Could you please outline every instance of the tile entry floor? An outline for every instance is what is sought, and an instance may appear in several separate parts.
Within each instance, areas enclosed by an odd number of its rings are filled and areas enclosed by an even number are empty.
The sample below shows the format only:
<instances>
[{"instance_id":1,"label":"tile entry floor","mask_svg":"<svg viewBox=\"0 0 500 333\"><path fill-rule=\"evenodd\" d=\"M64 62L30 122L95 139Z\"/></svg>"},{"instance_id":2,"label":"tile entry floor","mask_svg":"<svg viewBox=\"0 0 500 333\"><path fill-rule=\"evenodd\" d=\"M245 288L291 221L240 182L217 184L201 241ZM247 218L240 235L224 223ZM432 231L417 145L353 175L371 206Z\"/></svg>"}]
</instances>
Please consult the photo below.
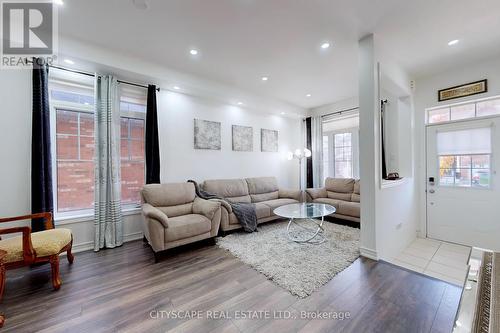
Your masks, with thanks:
<instances>
[{"instance_id":1,"label":"tile entry floor","mask_svg":"<svg viewBox=\"0 0 500 333\"><path fill-rule=\"evenodd\" d=\"M413 243L408 246L405 250L392 260L390 262L401 267L433 277L459 286L463 286L468 269L468 261L471 249L470 247L450 243L429 239L417 238Z\"/></svg>"}]
</instances>

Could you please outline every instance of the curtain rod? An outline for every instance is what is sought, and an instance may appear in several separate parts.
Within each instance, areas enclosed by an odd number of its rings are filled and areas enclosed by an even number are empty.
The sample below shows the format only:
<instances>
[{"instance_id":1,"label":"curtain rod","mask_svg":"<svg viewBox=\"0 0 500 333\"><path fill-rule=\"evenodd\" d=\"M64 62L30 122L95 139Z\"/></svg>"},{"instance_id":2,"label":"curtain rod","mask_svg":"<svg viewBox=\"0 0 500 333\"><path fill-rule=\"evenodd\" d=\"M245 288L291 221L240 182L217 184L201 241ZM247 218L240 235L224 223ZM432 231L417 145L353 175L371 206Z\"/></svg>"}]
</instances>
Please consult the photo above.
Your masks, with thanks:
<instances>
[{"instance_id":1,"label":"curtain rod","mask_svg":"<svg viewBox=\"0 0 500 333\"><path fill-rule=\"evenodd\" d=\"M47 64L49 67L74 73L88 76L95 77L95 73L88 72L77 70L72 69L55 65ZM147 90L148 86L146 85L140 84L122 80L117 80L118 83L120 83L134 86L139 87L146 88ZM27 59L27 63L33 63L32 61ZM160 87L155 88L158 92L160 91Z\"/></svg>"},{"instance_id":2,"label":"curtain rod","mask_svg":"<svg viewBox=\"0 0 500 333\"><path fill-rule=\"evenodd\" d=\"M356 107L352 108L344 110L333 112L320 116L323 117L321 118L331 116L336 114L340 114L339 115L343 113L353 111L355 110L359 110L359 107Z\"/></svg>"}]
</instances>

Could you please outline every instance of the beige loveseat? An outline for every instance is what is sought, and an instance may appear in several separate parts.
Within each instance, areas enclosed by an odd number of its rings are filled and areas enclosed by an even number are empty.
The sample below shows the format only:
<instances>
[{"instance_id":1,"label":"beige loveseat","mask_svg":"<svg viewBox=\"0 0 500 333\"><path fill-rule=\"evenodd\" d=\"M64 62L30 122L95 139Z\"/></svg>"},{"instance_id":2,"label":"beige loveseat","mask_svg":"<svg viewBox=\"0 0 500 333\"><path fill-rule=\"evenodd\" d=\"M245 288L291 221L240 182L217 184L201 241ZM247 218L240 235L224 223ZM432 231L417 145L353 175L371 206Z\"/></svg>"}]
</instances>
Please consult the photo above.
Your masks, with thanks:
<instances>
[{"instance_id":1,"label":"beige loveseat","mask_svg":"<svg viewBox=\"0 0 500 333\"><path fill-rule=\"evenodd\" d=\"M281 218L272 212L276 208L287 204L298 203L302 193L298 190L287 190L279 189L275 177L260 177L258 178L234 179L207 180L202 184L202 188L208 192L224 198L230 202L251 203L255 203L258 222L259 224ZM223 232L241 228L240 224L227 201L221 201L222 206L221 221L221 228Z\"/></svg>"},{"instance_id":2,"label":"beige loveseat","mask_svg":"<svg viewBox=\"0 0 500 333\"><path fill-rule=\"evenodd\" d=\"M219 230L221 215L220 202L206 200L196 197L194 183L171 183L169 184L153 184L145 185L141 192L142 199L143 203L142 208L144 219L143 231L146 238L155 253L155 259L158 260L157 253L171 248L216 236Z\"/></svg>"},{"instance_id":3,"label":"beige loveseat","mask_svg":"<svg viewBox=\"0 0 500 333\"><path fill-rule=\"evenodd\" d=\"M326 178L325 183L325 188L309 189L306 190L308 202L313 202L330 204L336 208L336 213L332 214L331 216L346 220L357 222L360 223L360 181L355 179L333 178Z\"/></svg>"}]
</instances>

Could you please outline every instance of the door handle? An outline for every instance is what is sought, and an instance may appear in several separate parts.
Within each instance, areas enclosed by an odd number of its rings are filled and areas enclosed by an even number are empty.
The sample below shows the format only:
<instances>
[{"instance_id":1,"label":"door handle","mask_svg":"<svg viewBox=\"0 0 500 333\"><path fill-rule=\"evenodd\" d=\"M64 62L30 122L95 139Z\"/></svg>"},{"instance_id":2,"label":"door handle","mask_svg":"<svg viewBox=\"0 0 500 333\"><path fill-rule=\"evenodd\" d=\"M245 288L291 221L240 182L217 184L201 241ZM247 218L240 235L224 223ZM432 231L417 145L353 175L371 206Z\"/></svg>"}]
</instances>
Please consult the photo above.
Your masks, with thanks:
<instances>
[{"instance_id":1,"label":"door handle","mask_svg":"<svg viewBox=\"0 0 500 333\"><path fill-rule=\"evenodd\" d=\"M436 192L435 191L434 189L430 189L429 192L430 193L432 194Z\"/></svg>"}]
</instances>

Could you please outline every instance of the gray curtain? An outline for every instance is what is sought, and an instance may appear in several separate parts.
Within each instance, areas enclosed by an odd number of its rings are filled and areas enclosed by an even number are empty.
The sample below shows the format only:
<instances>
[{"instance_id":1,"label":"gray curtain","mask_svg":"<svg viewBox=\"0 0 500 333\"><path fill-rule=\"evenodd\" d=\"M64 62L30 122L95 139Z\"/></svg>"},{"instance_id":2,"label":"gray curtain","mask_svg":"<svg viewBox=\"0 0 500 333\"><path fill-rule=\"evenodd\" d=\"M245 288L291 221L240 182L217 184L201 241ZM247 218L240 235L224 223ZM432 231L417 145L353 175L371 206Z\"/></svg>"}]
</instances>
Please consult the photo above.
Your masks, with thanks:
<instances>
[{"instance_id":1,"label":"gray curtain","mask_svg":"<svg viewBox=\"0 0 500 333\"><path fill-rule=\"evenodd\" d=\"M121 209L121 188L120 165L120 118L118 94L118 84L116 78L109 76L102 76L96 75L95 88L95 207L95 229L94 250L98 251L102 248L113 248L123 244L123 225Z\"/></svg>"},{"instance_id":2,"label":"gray curtain","mask_svg":"<svg viewBox=\"0 0 500 333\"><path fill-rule=\"evenodd\" d=\"M323 173L323 141L322 120L322 116L313 116L311 122L311 140L312 162L312 167L313 185L315 188L319 188L323 186L324 182Z\"/></svg>"}]
</instances>

